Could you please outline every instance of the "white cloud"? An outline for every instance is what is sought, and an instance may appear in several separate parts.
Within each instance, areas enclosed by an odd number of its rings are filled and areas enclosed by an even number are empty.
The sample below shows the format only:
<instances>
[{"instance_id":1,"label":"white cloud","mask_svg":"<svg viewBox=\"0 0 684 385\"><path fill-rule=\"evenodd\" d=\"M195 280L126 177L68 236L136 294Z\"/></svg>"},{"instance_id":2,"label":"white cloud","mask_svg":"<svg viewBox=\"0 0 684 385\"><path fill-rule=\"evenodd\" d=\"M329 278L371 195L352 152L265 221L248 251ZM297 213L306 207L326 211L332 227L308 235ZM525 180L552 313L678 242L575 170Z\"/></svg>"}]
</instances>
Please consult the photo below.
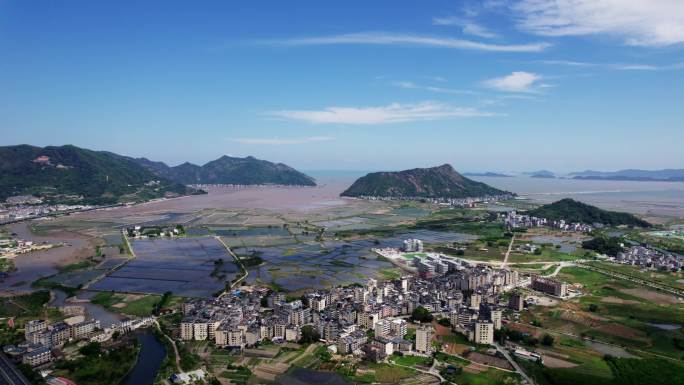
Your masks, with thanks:
<instances>
[{"instance_id":1,"label":"white cloud","mask_svg":"<svg viewBox=\"0 0 684 385\"><path fill-rule=\"evenodd\" d=\"M290 139L274 138L238 138L233 140L239 143L253 145L288 145L301 144L315 142L319 142L332 140L335 138L324 136L311 136L313 137L294 138Z\"/></svg>"},{"instance_id":2,"label":"white cloud","mask_svg":"<svg viewBox=\"0 0 684 385\"><path fill-rule=\"evenodd\" d=\"M667 46L684 42L684 1L680 0L521 0L511 7L519 16L518 24L520 28L544 36L572 36L598 34L607 34L622 38L627 45L648 46Z\"/></svg>"},{"instance_id":3,"label":"white cloud","mask_svg":"<svg viewBox=\"0 0 684 385\"><path fill-rule=\"evenodd\" d=\"M449 38L384 32L363 32L328 36L310 37L263 41L266 43L285 46L304 46L327 45L357 44L372 45L399 45L433 47L498 52L540 52L552 45L548 43L542 42L523 44L495 44L483 43L469 40Z\"/></svg>"},{"instance_id":4,"label":"white cloud","mask_svg":"<svg viewBox=\"0 0 684 385\"><path fill-rule=\"evenodd\" d=\"M406 81L398 81L396 82L392 82L391 84L397 87L407 89L415 89L428 91L437 93L450 94L466 94L471 95L476 93L470 90L465 90L449 88L441 87L430 86L420 85L412 82Z\"/></svg>"},{"instance_id":5,"label":"white cloud","mask_svg":"<svg viewBox=\"0 0 684 385\"><path fill-rule=\"evenodd\" d=\"M399 123L417 121L425 121L467 117L482 117L496 115L489 112L480 111L474 108L454 106L449 104L429 101L415 104L407 104L393 103L386 106L366 107L329 107L319 110L289 110L273 111L268 114L277 117L317 124L338 124L365 125Z\"/></svg>"},{"instance_id":6,"label":"white cloud","mask_svg":"<svg viewBox=\"0 0 684 385\"><path fill-rule=\"evenodd\" d=\"M536 82L542 79L542 76L535 73L521 71L517 71L505 76L487 80L483 83L488 87L501 91L512 92L533 92Z\"/></svg>"},{"instance_id":7,"label":"white cloud","mask_svg":"<svg viewBox=\"0 0 684 385\"><path fill-rule=\"evenodd\" d=\"M443 18L433 18L433 25L455 25L461 27L462 33L470 35L490 39L499 37L499 35L493 32L487 28L471 20L462 19L457 17L445 17Z\"/></svg>"}]
</instances>

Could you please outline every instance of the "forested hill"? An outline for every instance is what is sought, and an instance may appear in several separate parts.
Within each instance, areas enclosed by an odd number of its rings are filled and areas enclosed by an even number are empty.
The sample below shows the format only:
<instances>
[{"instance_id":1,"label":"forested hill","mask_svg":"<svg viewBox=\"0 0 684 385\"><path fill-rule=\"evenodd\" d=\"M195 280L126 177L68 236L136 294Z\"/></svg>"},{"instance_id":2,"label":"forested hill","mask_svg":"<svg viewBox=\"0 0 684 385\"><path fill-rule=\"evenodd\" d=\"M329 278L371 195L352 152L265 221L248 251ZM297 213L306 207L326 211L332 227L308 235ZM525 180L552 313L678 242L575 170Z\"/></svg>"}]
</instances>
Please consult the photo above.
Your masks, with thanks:
<instances>
[{"instance_id":1,"label":"forested hill","mask_svg":"<svg viewBox=\"0 0 684 385\"><path fill-rule=\"evenodd\" d=\"M0 201L15 195L31 194L48 198L56 202L67 201L94 204L108 204L126 201L138 201L167 196L177 196L196 192L179 183L156 175L130 158L109 152L88 150L71 145L40 147L25 145L0 147Z\"/></svg>"},{"instance_id":2,"label":"forested hill","mask_svg":"<svg viewBox=\"0 0 684 385\"><path fill-rule=\"evenodd\" d=\"M650 223L628 213L608 211L571 199L567 198L556 202L542 206L526 213L529 215L552 220L565 220L566 222L591 224L596 223L612 226L623 225L641 227L651 227Z\"/></svg>"},{"instance_id":3,"label":"forested hill","mask_svg":"<svg viewBox=\"0 0 684 385\"><path fill-rule=\"evenodd\" d=\"M446 164L430 168L419 168L395 172L377 172L368 174L358 179L346 190L340 195L354 197L368 196L383 197L457 198L496 196L509 193L490 186L484 183L474 181L463 176L454 170L451 165Z\"/></svg>"},{"instance_id":4,"label":"forested hill","mask_svg":"<svg viewBox=\"0 0 684 385\"><path fill-rule=\"evenodd\" d=\"M186 162L177 166L170 167L161 162L153 162L144 158L135 159L138 163L160 176L172 179L183 184L224 184L257 185L268 184L302 186L315 186L316 182L313 178L298 171L291 167L281 163L274 163L249 156L244 158L224 156L201 166Z\"/></svg>"}]
</instances>

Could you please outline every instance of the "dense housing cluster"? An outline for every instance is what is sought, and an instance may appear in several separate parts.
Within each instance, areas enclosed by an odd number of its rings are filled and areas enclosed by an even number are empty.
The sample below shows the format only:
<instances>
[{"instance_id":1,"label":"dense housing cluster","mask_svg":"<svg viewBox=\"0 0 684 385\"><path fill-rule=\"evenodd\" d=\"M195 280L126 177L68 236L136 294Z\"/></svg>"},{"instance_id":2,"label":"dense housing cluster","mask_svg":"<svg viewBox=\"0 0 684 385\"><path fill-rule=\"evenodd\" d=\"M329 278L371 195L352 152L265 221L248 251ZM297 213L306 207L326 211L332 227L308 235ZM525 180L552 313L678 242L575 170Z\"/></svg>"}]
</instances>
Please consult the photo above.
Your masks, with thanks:
<instances>
[{"instance_id":1,"label":"dense housing cluster","mask_svg":"<svg viewBox=\"0 0 684 385\"><path fill-rule=\"evenodd\" d=\"M355 198L374 201L417 201L457 207L474 207L479 204L511 199L516 195L507 193L506 194L482 196L478 197L451 198L447 197L422 197L418 196L414 197L407 196L403 197L389 196L359 196Z\"/></svg>"},{"instance_id":2,"label":"dense housing cluster","mask_svg":"<svg viewBox=\"0 0 684 385\"><path fill-rule=\"evenodd\" d=\"M628 248L624 251L617 254L615 261L620 263L634 265L646 268L652 268L662 270L678 271L684 267L684 257L675 253L644 246L633 246Z\"/></svg>"},{"instance_id":3,"label":"dense housing cluster","mask_svg":"<svg viewBox=\"0 0 684 385\"><path fill-rule=\"evenodd\" d=\"M110 340L115 333L123 334L139 328L149 326L154 323L154 318L149 317L125 320L105 328L102 328L99 321L94 319L87 320L82 316L75 316L62 321L51 323L45 320L38 319L28 321L25 325L25 341L17 345L4 345L3 352L15 360L34 367L42 367L47 366L58 357L62 356L62 349L66 343L76 341L87 340L95 342L104 342Z\"/></svg>"},{"instance_id":4,"label":"dense housing cluster","mask_svg":"<svg viewBox=\"0 0 684 385\"><path fill-rule=\"evenodd\" d=\"M562 219L558 220L550 220L545 218L541 218L533 216L519 214L514 211L510 211L501 215L501 216L506 226L510 229L520 229L545 226L559 229L565 231L572 231L588 233L593 230L592 226L584 223L569 223Z\"/></svg>"},{"instance_id":5,"label":"dense housing cluster","mask_svg":"<svg viewBox=\"0 0 684 385\"><path fill-rule=\"evenodd\" d=\"M31 195L21 195L6 198L5 203L0 203L0 224L5 223L46 216L54 214L92 209L95 206L83 205L53 204L49 203L44 203L42 199ZM70 197L78 201L82 197Z\"/></svg>"},{"instance_id":6,"label":"dense housing cluster","mask_svg":"<svg viewBox=\"0 0 684 385\"><path fill-rule=\"evenodd\" d=\"M407 318L416 316L416 309L430 318L448 319L453 327L478 344L492 344L495 330L502 328L503 310L509 303L501 299L502 294L520 284L517 272L461 262L449 265L443 273L426 278L411 276L405 276L395 280L381 282L370 278L366 284L315 291L297 299L289 298L281 293L270 293L268 289L250 287L213 299L197 299L184 304L181 326L181 338L185 340L212 340L219 346L240 349L253 346L265 341L281 342L305 340L309 338L320 339L326 342L330 351L340 354L364 354L374 359L381 359L396 351L405 352L414 351L420 354L430 354L433 329L427 323L416 330L415 341L407 340ZM510 302L518 311L522 306L522 296L515 294L518 301Z\"/></svg>"}]
</instances>

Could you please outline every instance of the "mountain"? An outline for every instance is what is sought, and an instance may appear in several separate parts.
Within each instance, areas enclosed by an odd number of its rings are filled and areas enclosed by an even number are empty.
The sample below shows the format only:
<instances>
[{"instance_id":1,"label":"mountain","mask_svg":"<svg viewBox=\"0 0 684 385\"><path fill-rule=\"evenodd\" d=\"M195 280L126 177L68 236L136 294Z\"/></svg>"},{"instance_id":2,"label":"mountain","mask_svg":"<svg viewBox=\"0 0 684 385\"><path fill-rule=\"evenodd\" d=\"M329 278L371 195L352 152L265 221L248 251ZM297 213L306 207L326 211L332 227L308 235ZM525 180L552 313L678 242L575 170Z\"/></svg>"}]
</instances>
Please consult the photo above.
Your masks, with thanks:
<instances>
[{"instance_id":1,"label":"mountain","mask_svg":"<svg viewBox=\"0 0 684 385\"><path fill-rule=\"evenodd\" d=\"M684 181L684 169L643 170L635 169L627 169L611 172L605 172L589 170L568 174L575 179L615 180L651 181Z\"/></svg>"},{"instance_id":2,"label":"mountain","mask_svg":"<svg viewBox=\"0 0 684 385\"><path fill-rule=\"evenodd\" d=\"M314 179L282 163L274 163L249 156L245 158L223 156L215 160L200 166L186 162L177 166L170 167L161 162L153 162L143 158L135 159L139 164L160 177L168 178L183 184L229 184L252 185L268 184L310 186L316 186Z\"/></svg>"},{"instance_id":3,"label":"mountain","mask_svg":"<svg viewBox=\"0 0 684 385\"><path fill-rule=\"evenodd\" d=\"M541 170L537 171L531 172L526 172L522 174L527 175L534 178L554 178L556 177L554 173L550 171L546 170Z\"/></svg>"},{"instance_id":4,"label":"mountain","mask_svg":"<svg viewBox=\"0 0 684 385\"><path fill-rule=\"evenodd\" d=\"M472 172L468 173L464 173L461 175L465 176L476 177L510 177L512 176L500 173L493 172L489 172L477 173Z\"/></svg>"},{"instance_id":5,"label":"mountain","mask_svg":"<svg viewBox=\"0 0 684 385\"><path fill-rule=\"evenodd\" d=\"M94 151L70 145L41 147L20 145L0 147L0 201L15 195L34 194L56 202L67 201L77 201L94 204L106 204L124 201L137 201L172 195L177 196L195 192L196 191L174 181L157 175L130 158L105 151Z\"/></svg>"},{"instance_id":6,"label":"mountain","mask_svg":"<svg viewBox=\"0 0 684 385\"><path fill-rule=\"evenodd\" d=\"M457 172L448 163L440 166L429 168L419 168L395 172L377 172L368 174L356 180L341 196L356 197L366 196L391 197L454 198L493 196L511 193L494 188L484 183L474 181L463 176Z\"/></svg>"},{"instance_id":7,"label":"mountain","mask_svg":"<svg viewBox=\"0 0 684 385\"><path fill-rule=\"evenodd\" d=\"M528 215L553 220L564 220L567 222L576 222L590 224L597 223L612 226L624 225L642 227L651 227L649 223L631 214L619 212L608 211L571 199L567 198L538 208L527 212Z\"/></svg>"}]
</instances>

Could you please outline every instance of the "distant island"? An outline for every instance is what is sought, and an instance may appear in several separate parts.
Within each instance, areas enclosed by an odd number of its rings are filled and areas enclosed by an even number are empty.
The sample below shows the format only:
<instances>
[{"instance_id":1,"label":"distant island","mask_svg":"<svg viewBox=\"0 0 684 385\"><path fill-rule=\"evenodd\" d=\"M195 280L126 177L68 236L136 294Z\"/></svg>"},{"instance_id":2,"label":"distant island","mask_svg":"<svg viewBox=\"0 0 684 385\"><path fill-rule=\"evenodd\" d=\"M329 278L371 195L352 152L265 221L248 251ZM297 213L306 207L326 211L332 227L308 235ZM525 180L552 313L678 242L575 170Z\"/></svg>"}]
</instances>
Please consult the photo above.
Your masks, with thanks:
<instances>
[{"instance_id":1,"label":"distant island","mask_svg":"<svg viewBox=\"0 0 684 385\"><path fill-rule=\"evenodd\" d=\"M623 225L639 227L651 227L651 224L631 214L604 210L569 198L566 198L550 204L545 205L533 210L526 212L527 215L552 220L563 220L567 222L592 224L597 223L610 226L616 226Z\"/></svg>"},{"instance_id":2,"label":"distant island","mask_svg":"<svg viewBox=\"0 0 684 385\"><path fill-rule=\"evenodd\" d=\"M461 174L465 176L476 177L511 177L511 175L507 175L507 174L493 172L475 173L471 172L467 173L468 172Z\"/></svg>"},{"instance_id":3,"label":"distant island","mask_svg":"<svg viewBox=\"0 0 684 385\"><path fill-rule=\"evenodd\" d=\"M454 170L448 163L440 166L428 168L418 168L395 172L378 172L370 173L358 179L340 195L347 197L410 198L454 199L503 196L512 196L513 194L495 188L481 182L474 181L463 176Z\"/></svg>"},{"instance_id":4,"label":"distant island","mask_svg":"<svg viewBox=\"0 0 684 385\"><path fill-rule=\"evenodd\" d=\"M538 170L540 171L528 172L523 173L523 174L533 178L556 178L556 176L553 172L546 170Z\"/></svg>"},{"instance_id":5,"label":"distant island","mask_svg":"<svg viewBox=\"0 0 684 385\"><path fill-rule=\"evenodd\" d=\"M42 198L44 202L97 205L136 202L159 198L205 193L201 190L187 186L193 184L238 184L242 185L265 184L315 186L314 179L286 165L257 159L252 157L236 158L225 156L201 166L185 163L175 167L143 158L137 159L105 151L95 151L70 145L41 147L26 145L0 146L0 201L17 196L33 196Z\"/></svg>"},{"instance_id":6,"label":"distant island","mask_svg":"<svg viewBox=\"0 0 684 385\"><path fill-rule=\"evenodd\" d=\"M601 180L616 180L639 181L684 181L684 169L643 170L635 169L627 169L611 172L606 172L589 170L568 174L574 179Z\"/></svg>"},{"instance_id":7,"label":"distant island","mask_svg":"<svg viewBox=\"0 0 684 385\"><path fill-rule=\"evenodd\" d=\"M186 185L211 184L259 185L267 184L301 186L317 186L314 178L304 174L287 165L280 163L274 163L249 156L244 158L225 156L200 166L187 162L177 166L171 167L162 162L154 162L144 158L134 159L141 165L160 177L164 177Z\"/></svg>"}]
</instances>

